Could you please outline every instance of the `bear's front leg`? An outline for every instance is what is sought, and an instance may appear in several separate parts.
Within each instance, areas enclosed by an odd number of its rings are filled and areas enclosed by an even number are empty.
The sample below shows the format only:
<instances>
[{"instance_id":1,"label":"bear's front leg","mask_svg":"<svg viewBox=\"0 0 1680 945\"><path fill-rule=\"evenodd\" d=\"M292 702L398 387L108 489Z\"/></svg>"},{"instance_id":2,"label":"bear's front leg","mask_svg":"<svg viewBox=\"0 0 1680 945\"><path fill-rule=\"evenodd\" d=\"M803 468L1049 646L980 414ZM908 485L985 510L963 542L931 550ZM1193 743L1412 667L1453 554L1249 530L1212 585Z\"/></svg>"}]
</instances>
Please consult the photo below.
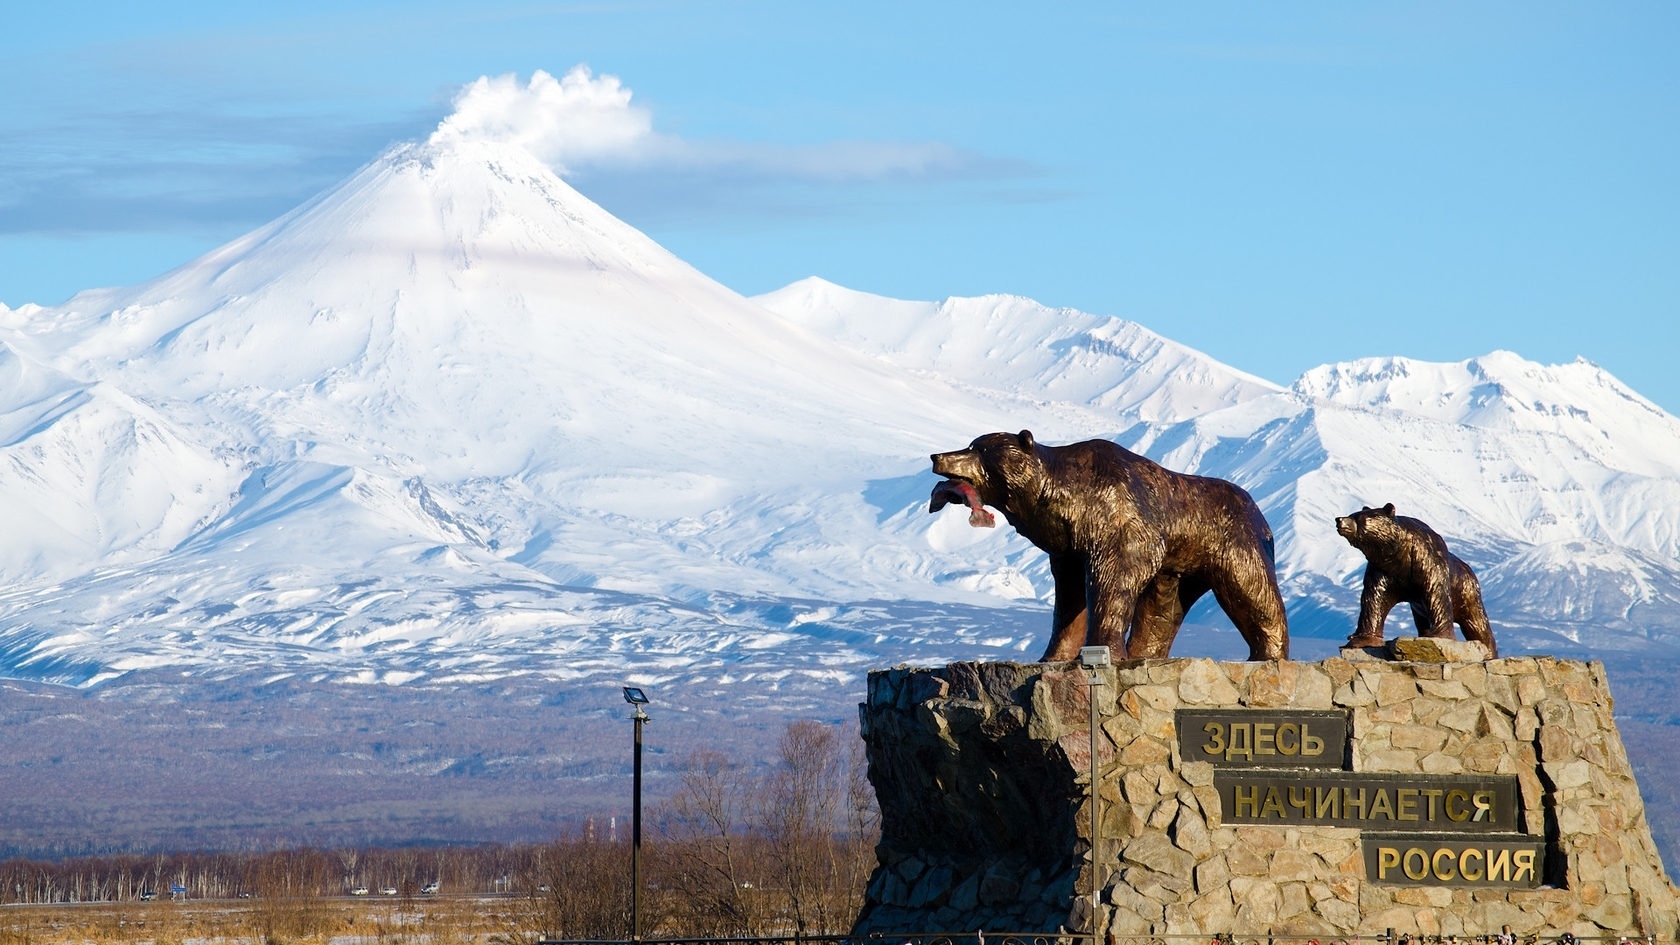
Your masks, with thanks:
<instances>
[{"instance_id":1,"label":"bear's front leg","mask_svg":"<svg viewBox=\"0 0 1680 945\"><path fill-rule=\"evenodd\" d=\"M1398 601L1391 589L1392 581L1385 572L1374 566L1368 566L1365 573L1358 621L1355 632L1343 646L1350 647L1382 646L1384 642L1383 630L1388 613Z\"/></svg>"},{"instance_id":2,"label":"bear's front leg","mask_svg":"<svg viewBox=\"0 0 1680 945\"><path fill-rule=\"evenodd\" d=\"M1087 561L1085 555L1065 554L1051 556L1050 562L1054 585L1053 619L1052 632L1048 647L1039 662L1064 662L1077 658L1079 649L1086 643L1088 631L1087 594Z\"/></svg>"}]
</instances>

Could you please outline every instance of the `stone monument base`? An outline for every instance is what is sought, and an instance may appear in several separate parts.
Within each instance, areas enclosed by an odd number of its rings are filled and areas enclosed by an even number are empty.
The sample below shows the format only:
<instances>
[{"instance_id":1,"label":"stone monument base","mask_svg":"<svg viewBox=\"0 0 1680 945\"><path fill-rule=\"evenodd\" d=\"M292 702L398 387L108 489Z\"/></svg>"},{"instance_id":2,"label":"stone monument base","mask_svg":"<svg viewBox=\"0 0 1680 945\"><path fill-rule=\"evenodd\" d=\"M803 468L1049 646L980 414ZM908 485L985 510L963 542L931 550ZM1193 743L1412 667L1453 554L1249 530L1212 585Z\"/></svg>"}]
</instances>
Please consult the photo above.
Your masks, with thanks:
<instances>
[{"instance_id":1,"label":"stone monument base","mask_svg":"<svg viewBox=\"0 0 1680 945\"><path fill-rule=\"evenodd\" d=\"M1679 899L1653 843L1637 785L1611 714L1612 701L1602 664L1538 657L1469 662L1390 661L1354 651L1322 662L1227 663L1204 659L1129 661L1096 671L1098 830L1093 874L1090 795L1091 721L1087 671L1075 664L969 663L873 671L860 716L883 821L878 863L855 932L1096 930L1114 936L1196 934L1353 936L1395 931L1439 935L1518 933L1676 937ZM1092 878L1102 888L1093 909Z\"/></svg>"}]
</instances>

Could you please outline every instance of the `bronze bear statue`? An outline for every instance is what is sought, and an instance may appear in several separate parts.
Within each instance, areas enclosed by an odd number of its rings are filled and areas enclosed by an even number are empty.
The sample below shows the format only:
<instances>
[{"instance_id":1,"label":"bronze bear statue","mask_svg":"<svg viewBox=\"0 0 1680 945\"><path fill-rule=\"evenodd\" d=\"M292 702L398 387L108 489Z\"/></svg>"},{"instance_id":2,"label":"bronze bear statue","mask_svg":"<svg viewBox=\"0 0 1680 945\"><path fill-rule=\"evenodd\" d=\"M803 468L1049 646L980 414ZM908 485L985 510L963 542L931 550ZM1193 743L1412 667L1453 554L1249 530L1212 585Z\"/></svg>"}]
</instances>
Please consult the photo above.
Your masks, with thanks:
<instances>
[{"instance_id":1,"label":"bronze bear statue","mask_svg":"<svg viewBox=\"0 0 1680 945\"><path fill-rule=\"evenodd\" d=\"M1396 515L1392 502L1379 509L1363 508L1360 512L1336 518L1337 531L1367 558L1358 622L1345 647L1383 646L1384 624L1389 611L1400 602L1407 602L1421 637L1452 639L1454 622L1460 626L1465 639L1484 644L1490 659L1499 655L1484 607L1478 581L1472 569L1449 551L1443 538L1419 519Z\"/></svg>"},{"instance_id":2,"label":"bronze bear statue","mask_svg":"<svg viewBox=\"0 0 1680 945\"><path fill-rule=\"evenodd\" d=\"M981 435L965 449L931 455L933 472L946 478L932 490L930 513L952 503L968 506L971 525L991 526L987 505L1002 512L1019 533L1048 554L1054 582L1053 627L1042 662L1072 660L1084 644L1107 646L1116 658L1165 658L1190 606L1209 590L1249 645L1250 660L1288 659L1288 630L1283 602L1277 585L1271 528L1248 493L1229 481L1174 472L1109 441L1093 440L1060 447L1037 444L1030 431Z\"/></svg>"}]
</instances>

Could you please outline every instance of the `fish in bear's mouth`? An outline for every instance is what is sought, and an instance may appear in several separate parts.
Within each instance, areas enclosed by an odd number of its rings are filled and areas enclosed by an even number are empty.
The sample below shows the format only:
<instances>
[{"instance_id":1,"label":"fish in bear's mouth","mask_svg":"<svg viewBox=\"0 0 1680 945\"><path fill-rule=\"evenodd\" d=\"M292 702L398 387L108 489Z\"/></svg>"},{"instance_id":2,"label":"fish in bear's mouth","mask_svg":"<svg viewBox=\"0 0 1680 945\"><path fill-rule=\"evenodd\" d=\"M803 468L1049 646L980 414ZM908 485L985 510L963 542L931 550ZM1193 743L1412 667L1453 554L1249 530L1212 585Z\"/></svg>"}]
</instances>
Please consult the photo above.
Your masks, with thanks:
<instances>
[{"instance_id":1,"label":"fish in bear's mouth","mask_svg":"<svg viewBox=\"0 0 1680 945\"><path fill-rule=\"evenodd\" d=\"M964 481L953 479L946 479L936 485L930 498L930 512L936 512L948 504L962 504L970 509L969 524L974 527L995 527L995 516L985 509L978 493L972 485Z\"/></svg>"}]
</instances>

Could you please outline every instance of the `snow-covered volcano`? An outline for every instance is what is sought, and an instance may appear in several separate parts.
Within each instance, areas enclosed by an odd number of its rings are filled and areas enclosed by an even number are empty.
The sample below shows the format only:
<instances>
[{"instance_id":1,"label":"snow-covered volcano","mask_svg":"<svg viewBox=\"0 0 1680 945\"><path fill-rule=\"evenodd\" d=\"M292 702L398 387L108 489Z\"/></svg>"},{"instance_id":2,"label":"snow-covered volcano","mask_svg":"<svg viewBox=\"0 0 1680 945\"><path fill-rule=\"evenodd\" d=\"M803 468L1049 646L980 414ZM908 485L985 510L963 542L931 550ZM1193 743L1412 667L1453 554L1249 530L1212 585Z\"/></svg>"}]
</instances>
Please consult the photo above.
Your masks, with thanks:
<instances>
[{"instance_id":1,"label":"snow-covered volcano","mask_svg":"<svg viewBox=\"0 0 1680 945\"><path fill-rule=\"evenodd\" d=\"M1593 623L1613 626L1629 647L1680 631L1661 609L1680 596L1680 424L1588 363L1546 368L1502 352L1454 366L1383 359L1315 369L1284 390L1128 322L1002 296L920 303L878 298L813 279L749 300L716 283L590 202L519 146L442 133L392 150L300 209L175 271L137 287L84 292L58 308L0 309L0 583L0 673L83 685L147 667L328 680L443 683L535 673L564 680L608 675L717 684L749 676L826 684L890 662L1034 656L1042 643L1038 609L1052 590L1041 556L1007 529L972 531L958 512L927 516L927 456L993 430L1031 428L1044 443L1110 436L1180 469L1230 477L1255 494L1275 526L1303 656L1330 650L1352 620L1360 561L1330 527L1335 514L1388 500L1431 522L1481 571L1509 652L1548 647ZM1217 632L1183 646L1222 645Z\"/></svg>"},{"instance_id":2,"label":"snow-covered volcano","mask_svg":"<svg viewBox=\"0 0 1680 945\"><path fill-rule=\"evenodd\" d=\"M985 575L949 565L927 533L950 526L905 512L926 500L925 457L992 428L1031 426L1056 439L1100 435L1117 427L1104 397L1047 398L1031 384L1042 358L986 382L982 350L962 355L968 372L893 363L727 290L591 203L518 146L442 135L394 149L302 208L173 272L138 287L84 292L60 307L0 311L0 483L10 506L0 544L0 665L19 676L85 683L147 666L385 680L482 678L508 673L678 672L745 659L775 675L806 664L820 679L909 655L888 644L840 657L807 615L870 599L997 601L980 587L1037 597L1010 565ZM1175 350L1186 381L1151 378L1148 418L1179 420L1270 388L1126 323L1079 315L1080 330L1103 339L1057 373L1107 397L1158 349ZM813 638L812 652L778 645L768 666L764 640ZM1033 339L1067 313L1051 313L1019 336Z\"/></svg>"}]
</instances>

